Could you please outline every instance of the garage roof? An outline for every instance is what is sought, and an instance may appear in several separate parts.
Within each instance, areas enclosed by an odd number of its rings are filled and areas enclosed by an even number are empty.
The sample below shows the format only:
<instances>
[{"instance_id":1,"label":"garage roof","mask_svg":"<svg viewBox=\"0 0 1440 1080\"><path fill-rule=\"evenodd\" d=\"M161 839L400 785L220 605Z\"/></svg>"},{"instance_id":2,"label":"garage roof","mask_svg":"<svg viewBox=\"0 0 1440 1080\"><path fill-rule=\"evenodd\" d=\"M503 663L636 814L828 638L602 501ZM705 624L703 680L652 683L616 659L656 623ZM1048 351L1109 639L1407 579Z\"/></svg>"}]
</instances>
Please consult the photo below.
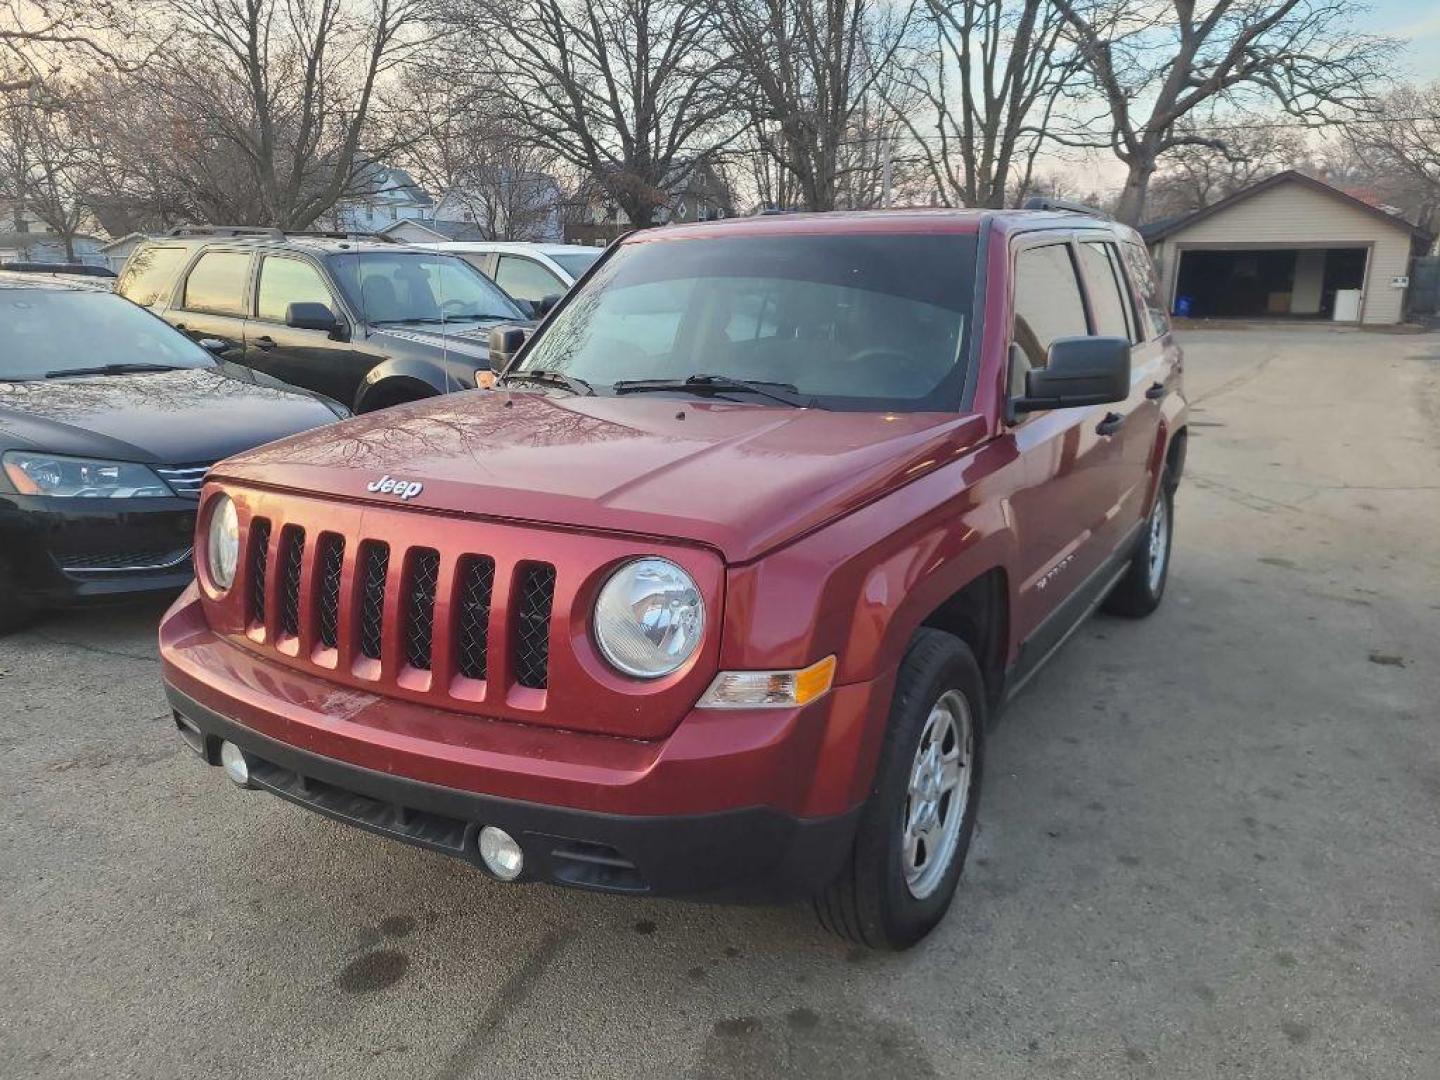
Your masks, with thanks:
<instances>
[{"instance_id":1,"label":"garage roof","mask_svg":"<svg viewBox=\"0 0 1440 1080\"><path fill-rule=\"evenodd\" d=\"M1237 192L1211 205L1192 212L1141 226L1138 230L1148 243L1154 243L1265 191L1285 183L1298 183L1367 213L1388 225L1428 242L1433 238L1428 233L1407 221L1311 176L1295 170L1287 170L1271 176Z\"/></svg>"}]
</instances>

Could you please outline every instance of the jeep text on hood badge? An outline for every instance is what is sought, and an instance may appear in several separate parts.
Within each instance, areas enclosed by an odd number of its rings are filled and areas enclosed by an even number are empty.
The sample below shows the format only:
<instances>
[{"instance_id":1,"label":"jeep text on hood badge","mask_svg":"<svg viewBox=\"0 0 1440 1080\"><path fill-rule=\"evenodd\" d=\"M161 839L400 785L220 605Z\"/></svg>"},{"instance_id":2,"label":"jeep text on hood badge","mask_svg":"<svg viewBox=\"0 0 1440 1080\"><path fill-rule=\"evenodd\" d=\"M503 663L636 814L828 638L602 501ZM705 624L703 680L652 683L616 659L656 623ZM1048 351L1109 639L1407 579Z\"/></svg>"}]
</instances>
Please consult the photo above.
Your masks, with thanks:
<instances>
[{"instance_id":1,"label":"jeep text on hood badge","mask_svg":"<svg viewBox=\"0 0 1440 1080\"><path fill-rule=\"evenodd\" d=\"M423 489L423 484L419 482L396 479L387 474L367 485L367 490L376 493L384 493L397 495L403 500L408 500L421 493Z\"/></svg>"}]
</instances>

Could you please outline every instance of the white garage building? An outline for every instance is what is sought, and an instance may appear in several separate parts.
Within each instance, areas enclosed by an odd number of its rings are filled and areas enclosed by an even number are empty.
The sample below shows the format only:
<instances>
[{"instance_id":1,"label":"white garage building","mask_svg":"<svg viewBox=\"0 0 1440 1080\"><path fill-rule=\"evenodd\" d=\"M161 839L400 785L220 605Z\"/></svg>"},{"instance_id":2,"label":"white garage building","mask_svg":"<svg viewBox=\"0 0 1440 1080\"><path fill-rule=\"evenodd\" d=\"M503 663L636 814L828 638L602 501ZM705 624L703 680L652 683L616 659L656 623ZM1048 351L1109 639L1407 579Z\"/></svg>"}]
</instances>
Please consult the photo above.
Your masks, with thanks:
<instances>
[{"instance_id":1,"label":"white garage building","mask_svg":"<svg viewBox=\"0 0 1440 1080\"><path fill-rule=\"evenodd\" d=\"M1142 227L1174 314L1196 318L1294 318L1389 324L1403 320L1411 256L1424 253L1430 238L1407 222L1306 174L1287 170L1207 207L1180 217Z\"/></svg>"}]
</instances>

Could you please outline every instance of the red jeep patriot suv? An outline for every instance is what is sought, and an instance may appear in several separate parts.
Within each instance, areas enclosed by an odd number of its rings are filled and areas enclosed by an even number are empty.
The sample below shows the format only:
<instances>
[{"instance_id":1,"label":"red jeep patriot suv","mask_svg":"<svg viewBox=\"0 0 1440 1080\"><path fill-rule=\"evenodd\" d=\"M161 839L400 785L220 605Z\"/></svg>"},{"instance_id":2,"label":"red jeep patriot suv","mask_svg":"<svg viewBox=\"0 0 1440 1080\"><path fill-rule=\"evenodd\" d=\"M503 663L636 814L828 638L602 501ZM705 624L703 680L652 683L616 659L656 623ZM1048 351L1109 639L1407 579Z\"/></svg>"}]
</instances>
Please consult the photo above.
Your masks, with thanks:
<instances>
[{"instance_id":1,"label":"red jeep patriot suv","mask_svg":"<svg viewBox=\"0 0 1440 1080\"><path fill-rule=\"evenodd\" d=\"M987 721L1095 606L1135 617L1155 609L1166 585L1174 491L1186 455L1181 369L1144 248L1132 230L1075 212L898 211L750 219L643 231L615 245L515 356L495 389L403 406L275 443L215 465L202 492L195 583L165 617L159 634L165 681L181 735L233 779L367 829L471 861L499 879L542 881L608 891L717 897L814 897L820 918L836 932L874 947L906 947L935 926L952 900L975 822Z\"/></svg>"}]
</instances>

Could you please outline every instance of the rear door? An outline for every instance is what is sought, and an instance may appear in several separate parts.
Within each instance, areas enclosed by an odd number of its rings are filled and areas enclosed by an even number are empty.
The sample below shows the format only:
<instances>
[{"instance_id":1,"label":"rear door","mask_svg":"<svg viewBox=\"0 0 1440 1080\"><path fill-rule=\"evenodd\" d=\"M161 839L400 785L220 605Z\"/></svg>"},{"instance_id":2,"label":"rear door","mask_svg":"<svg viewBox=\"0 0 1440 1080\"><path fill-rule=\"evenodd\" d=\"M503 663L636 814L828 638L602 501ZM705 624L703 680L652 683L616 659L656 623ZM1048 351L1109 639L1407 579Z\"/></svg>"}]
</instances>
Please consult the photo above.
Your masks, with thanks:
<instances>
[{"instance_id":1,"label":"rear door","mask_svg":"<svg viewBox=\"0 0 1440 1080\"><path fill-rule=\"evenodd\" d=\"M1017 417L1008 434L1025 463L1025 486L1013 494L1011 508L1018 546L1017 631L1025 643L1022 664L1037 663L1085 611L1098 574L1103 573L1112 547L1116 504L1120 496L1121 452L1115 439L1101 432L1109 406L1079 407L1038 411ZM1024 234L1012 251L1011 297L1010 396L1024 395L1026 370L1046 365L1048 347L1057 338L1092 334L1094 324L1085 304L1074 243L1064 234Z\"/></svg>"},{"instance_id":2,"label":"rear door","mask_svg":"<svg viewBox=\"0 0 1440 1080\"><path fill-rule=\"evenodd\" d=\"M1160 383L1165 351L1156 344L1143 341L1139 327L1139 316L1126 275L1119 243L1111 236L1082 234L1076 247L1095 333L1104 336L1124 337L1131 342L1131 385L1128 399L1105 407L1115 429L1111 437L1118 446L1115 515L1110 541L1116 545L1124 543L1133 527L1147 511L1149 463L1155 450L1161 407L1153 387Z\"/></svg>"},{"instance_id":3,"label":"rear door","mask_svg":"<svg viewBox=\"0 0 1440 1080\"><path fill-rule=\"evenodd\" d=\"M253 251L209 247L204 250L191 266L177 294L175 306L167 313L168 320L194 340L202 343L217 341L222 344L214 350L225 359L238 363L244 363L244 324L253 256Z\"/></svg>"},{"instance_id":4,"label":"rear door","mask_svg":"<svg viewBox=\"0 0 1440 1080\"><path fill-rule=\"evenodd\" d=\"M245 329L246 364L290 384L316 391L348 405L353 403L363 379L375 362L375 357L355 348L352 342L352 324L319 267L307 257L289 254L267 253L261 257L252 312ZM341 328L335 333L286 326L288 305L303 302L324 304L336 316Z\"/></svg>"},{"instance_id":5,"label":"rear door","mask_svg":"<svg viewBox=\"0 0 1440 1080\"><path fill-rule=\"evenodd\" d=\"M499 256L494 277L495 282L511 296L532 303L552 297L564 295L568 287L555 273L536 260L516 254L503 253Z\"/></svg>"}]
</instances>

